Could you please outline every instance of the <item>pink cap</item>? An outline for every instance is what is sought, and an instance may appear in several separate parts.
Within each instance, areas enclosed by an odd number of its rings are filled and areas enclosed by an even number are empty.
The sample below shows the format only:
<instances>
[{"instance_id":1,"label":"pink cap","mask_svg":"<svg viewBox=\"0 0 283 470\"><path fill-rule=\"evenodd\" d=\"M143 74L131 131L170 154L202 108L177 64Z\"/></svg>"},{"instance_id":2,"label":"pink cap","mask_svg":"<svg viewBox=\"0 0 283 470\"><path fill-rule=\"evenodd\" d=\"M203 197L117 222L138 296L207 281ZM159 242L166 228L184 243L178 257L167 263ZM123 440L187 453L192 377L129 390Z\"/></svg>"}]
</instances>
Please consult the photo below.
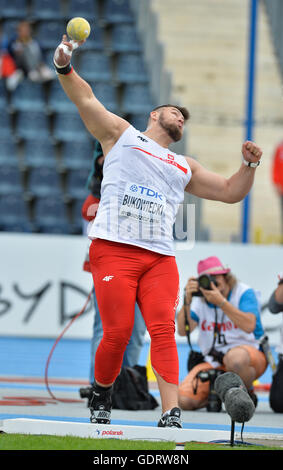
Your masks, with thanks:
<instances>
[{"instance_id":1,"label":"pink cap","mask_svg":"<svg viewBox=\"0 0 283 470\"><path fill-rule=\"evenodd\" d=\"M229 268L225 268L217 257L213 256L212 256L200 261L199 261L197 269L198 271L198 275L209 274L213 275L222 274L226 274L231 271L230 270Z\"/></svg>"}]
</instances>

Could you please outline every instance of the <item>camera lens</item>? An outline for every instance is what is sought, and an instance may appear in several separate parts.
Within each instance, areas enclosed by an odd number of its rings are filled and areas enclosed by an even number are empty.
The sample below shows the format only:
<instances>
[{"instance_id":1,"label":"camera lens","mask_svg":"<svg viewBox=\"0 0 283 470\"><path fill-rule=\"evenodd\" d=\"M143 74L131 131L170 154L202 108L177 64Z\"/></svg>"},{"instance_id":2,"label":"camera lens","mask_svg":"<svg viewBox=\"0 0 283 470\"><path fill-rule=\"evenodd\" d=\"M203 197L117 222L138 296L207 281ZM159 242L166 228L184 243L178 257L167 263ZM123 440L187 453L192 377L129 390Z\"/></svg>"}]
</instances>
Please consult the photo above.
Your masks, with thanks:
<instances>
[{"instance_id":1,"label":"camera lens","mask_svg":"<svg viewBox=\"0 0 283 470\"><path fill-rule=\"evenodd\" d=\"M216 393L214 389L212 389L209 394L208 399L207 407L206 408L208 412L220 412L222 408L222 404L221 400L217 394Z\"/></svg>"},{"instance_id":2,"label":"camera lens","mask_svg":"<svg viewBox=\"0 0 283 470\"><path fill-rule=\"evenodd\" d=\"M202 372L201 370L198 374L198 376L202 382L205 382L209 380L210 378L209 372L204 370Z\"/></svg>"},{"instance_id":3,"label":"camera lens","mask_svg":"<svg viewBox=\"0 0 283 470\"><path fill-rule=\"evenodd\" d=\"M90 398L90 397L92 394L92 387L86 387L84 388L80 388L79 390L79 394L81 398Z\"/></svg>"},{"instance_id":4,"label":"camera lens","mask_svg":"<svg viewBox=\"0 0 283 470\"><path fill-rule=\"evenodd\" d=\"M211 280L209 276L204 274L205 275L203 275L198 278L198 282L200 286L201 287L205 289L210 289Z\"/></svg>"}]
</instances>

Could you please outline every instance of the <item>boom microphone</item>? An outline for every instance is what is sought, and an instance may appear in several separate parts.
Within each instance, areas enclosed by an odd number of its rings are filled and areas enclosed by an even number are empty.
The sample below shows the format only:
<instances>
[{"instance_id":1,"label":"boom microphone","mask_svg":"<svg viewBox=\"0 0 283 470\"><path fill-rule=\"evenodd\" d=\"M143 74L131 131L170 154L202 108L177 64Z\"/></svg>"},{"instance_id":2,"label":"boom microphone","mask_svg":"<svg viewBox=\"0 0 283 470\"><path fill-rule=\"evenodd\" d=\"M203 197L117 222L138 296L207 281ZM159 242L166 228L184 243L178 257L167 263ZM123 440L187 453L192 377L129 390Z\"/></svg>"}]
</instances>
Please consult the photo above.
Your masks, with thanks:
<instances>
[{"instance_id":1,"label":"boom microphone","mask_svg":"<svg viewBox=\"0 0 283 470\"><path fill-rule=\"evenodd\" d=\"M246 391L246 388L240 376L232 372L226 372L222 374L221 375L221 380L219 380L220 376L216 378L215 385L215 389L219 396L222 401L223 402L224 402L227 391L232 388L240 388Z\"/></svg>"},{"instance_id":2,"label":"boom microphone","mask_svg":"<svg viewBox=\"0 0 283 470\"><path fill-rule=\"evenodd\" d=\"M242 423L249 421L252 417L255 411L255 407L253 402L249 395L245 386L241 378L236 374L232 372L227 372L218 376L215 381L215 390L224 404L227 412L231 418L232 421Z\"/></svg>"}]
</instances>

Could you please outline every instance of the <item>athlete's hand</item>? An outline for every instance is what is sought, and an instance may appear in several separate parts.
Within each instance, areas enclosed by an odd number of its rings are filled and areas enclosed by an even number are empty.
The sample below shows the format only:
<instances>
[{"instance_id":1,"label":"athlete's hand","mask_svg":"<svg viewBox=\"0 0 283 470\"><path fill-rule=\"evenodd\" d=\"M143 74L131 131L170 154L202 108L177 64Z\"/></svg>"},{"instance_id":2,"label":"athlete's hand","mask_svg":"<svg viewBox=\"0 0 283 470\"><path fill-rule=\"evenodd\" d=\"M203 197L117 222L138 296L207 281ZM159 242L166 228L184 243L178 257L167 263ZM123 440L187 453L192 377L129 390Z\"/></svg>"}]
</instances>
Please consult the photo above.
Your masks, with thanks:
<instances>
[{"instance_id":1,"label":"athlete's hand","mask_svg":"<svg viewBox=\"0 0 283 470\"><path fill-rule=\"evenodd\" d=\"M254 143L250 141L246 141L242 146L242 151L243 157L246 161L254 163L258 162L261 158L262 154L262 152L261 148Z\"/></svg>"},{"instance_id":2,"label":"athlete's hand","mask_svg":"<svg viewBox=\"0 0 283 470\"><path fill-rule=\"evenodd\" d=\"M79 41L68 41L68 39L67 35L63 35L62 40L58 47L56 49L54 55L54 60L56 64L60 67L64 67L68 65L70 63L73 50L74 50L85 42L85 40Z\"/></svg>"}]
</instances>

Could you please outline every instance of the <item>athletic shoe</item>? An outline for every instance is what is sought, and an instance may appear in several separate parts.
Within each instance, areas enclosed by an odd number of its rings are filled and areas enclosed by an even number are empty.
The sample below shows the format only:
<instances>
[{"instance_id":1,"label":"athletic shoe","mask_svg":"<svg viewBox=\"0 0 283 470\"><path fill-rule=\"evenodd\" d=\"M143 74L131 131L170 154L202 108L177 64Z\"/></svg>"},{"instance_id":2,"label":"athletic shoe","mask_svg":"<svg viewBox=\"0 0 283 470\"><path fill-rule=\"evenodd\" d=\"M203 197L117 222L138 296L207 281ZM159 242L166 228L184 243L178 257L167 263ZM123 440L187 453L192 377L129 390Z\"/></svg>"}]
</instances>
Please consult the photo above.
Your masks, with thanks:
<instances>
[{"instance_id":1,"label":"athletic shoe","mask_svg":"<svg viewBox=\"0 0 283 470\"><path fill-rule=\"evenodd\" d=\"M175 407L168 411L163 414L162 414L161 418L158 423L158 427L171 427L182 428L181 417L181 411L179 408Z\"/></svg>"},{"instance_id":2,"label":"athletic shoe","mask_svg":"<svg viewBox=\"0 0 283 470\"><path fill-rule=\"evenodd\" d=\"M111 413L112 401L111 397L112 387L105 390L106 391L101 391L101 387L98 388L94 385L92 393L92 397L90 401L90 412L91 414L90 418L90 422L94 424L110 424L111 420Z\"/></svg>"}]
</instances>

